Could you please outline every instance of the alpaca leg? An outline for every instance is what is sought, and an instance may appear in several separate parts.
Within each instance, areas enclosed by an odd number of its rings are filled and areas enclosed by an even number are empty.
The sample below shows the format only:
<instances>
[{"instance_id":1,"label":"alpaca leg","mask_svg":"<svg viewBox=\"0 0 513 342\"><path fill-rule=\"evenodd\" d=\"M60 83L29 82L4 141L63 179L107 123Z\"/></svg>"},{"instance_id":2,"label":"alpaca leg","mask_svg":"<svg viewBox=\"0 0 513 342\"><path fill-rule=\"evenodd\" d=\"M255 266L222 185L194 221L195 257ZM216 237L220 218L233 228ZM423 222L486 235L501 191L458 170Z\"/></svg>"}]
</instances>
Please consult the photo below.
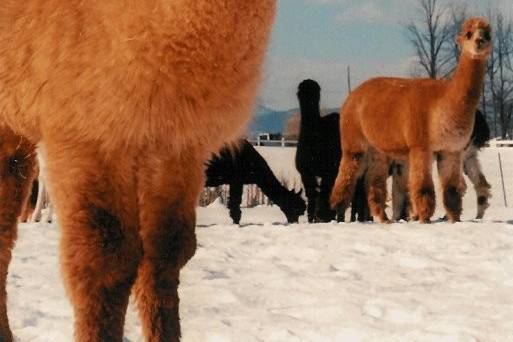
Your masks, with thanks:
<instances>
[{"instance_id":1,"label":"alpaca leg","mask_svg":"<svg viewBox=\"0 0 513 342\"><path fill-rule=\"evenodd\" d=\"M386 223L390 222L385 211L387 195L386 180L387 179L389 166L388 159L385 154L375 151L369 154L373 157L372 158L369 163L369 167L366 175L368 194L368 202L371 214L380 223Z\"/></svg>"},{"instance_id":2,"label":"alpaca leg","mask_svg":"<svg viewBox=\"0 0 513 342\"><path fill-rule=\"evenodd\" d=\"M353 201L352 199L351 207L350 222L356 222L357 218L357 216L358 208L356 206L357 204L355 200L355 196L353 196Z\"/></svg>"},{"instance_id":3,"label":"alpaca leg","mask_svg":"<svg viewBox=\"0 0 513 342\"><path fill-rule=\"evenodd\" d=\"M408 171L407 164L398 163L394 163L392 170L392 195L393 217L394 221L404 220L408 220L409 216L408 176Z\"/></svg>"},{"instance_id":4,"label":"alpaca leg","mask_svg":"<svg viewBox=\"0 0 513 342\"><path fill-rule=\"evenodd\" d=\"M142 323L144 336L148 342L165 342L178 341L180 337L179 306L178 288L180 270L194 254L196 249L195 224L195 208L202 184L202 163L184 159L165 162L158 162L152 161L153 165L147 165L140 175L140 189L139 196L141 205L140 218L140 233L143 243L144 255L139 270L134 290ZM186 176L182 170L187 170Z\"/></svg>"},{"instance_id":5,"label":"alpaca leg","mask_svg":"<svg viewBox=\"0 0 513 342\"><path fill-rule=\"evenodd\" d=\"M362 168L362 161L364 157L364 152L353 152L344 150L337 177L330 198L331 207L334 208L338 205L348 207L352 199L357 179Z\"/></svg>"},{"instance_id":6,"label":"alpaca leg","mask_svg":"<svg viewBox=\"0 0 513 342\"><path fill-rule=\"evenodd\" d=\"M34 146L25 139L15 135L12 131L2 127L1 133L0 166L0 250L0 341L5 342L9 342L13 340L8 321L6 302L7 297L6 288L6 280L11 259L11 251L14 246L17 232L18 217L20 216L23 206L29 195L31 182L35 174L35 151Z\"/></svg>"},{"instance_id":7,"label":"alpaca leg","mask_svg":"<svg viewBox=\"0 0 513 342\"><path fill-rule=\"evenodd\" d=\"M35 177L35 178L32 182L31 190L25 202L19 221L22 222L31 222L31 218L32 218L35 208L36 200L37 202L38 188L39 188L38 183L37 177Z\"/></svg>"},{"instance_id":8,"label":"alpaca leg","mask_svg":"<svg viewBox=\"0 0 513 342\"><path fill-rule=\"evenodd\" d=\"M462 195L463 191L462 186L464 184L462 181L462 152L441 152L438 156L437 165L443 197L443 201L447 214L448 220L451 222L456 222L460 220L462 209Z\"/></svg>"},{"instance_id":9,"label":"alpaca leg","mask_svg":"<svg viewBox=\"0 0 513 342\"><path fill-rule=\"evenodd\" d=\"M229 212L234 224L239 224L241 217L241 211L240 207L242 198L243 186L241 181L236 180L230 183L228 204Z\"/></svg>"},{"instance_id":10,"label":"alpaca leg","mask_svg":"<svg viewBox=\"0 0 513 342\"><path fill-rule=\"evenodd\" d=\"M308 222L311 223L316 219L315 214L316 209L317 193L317 181L315 176L311 175L301 174L302 181L305 189L305 194L307 198L307 210Z\"/></svg>"},{"instance_id":11,"label":"alpaca leg","mask_svg":"<svg viewBox=\"0 0 513 342\"><path fill-rule=\"evenodd\" d=\"M478 209L476 218L479 219L483 218L485 212L489 205L488 201L491 196L490 190L491 186L487 181L483 173L482 172L482 168L477 155L477 150L471 146L467 148L463 164L465 173L469 178L473 184L477 197L477 203ZM472 151L467 152L470 148Z\"/></svg>"},{"instance_id":12,"label":"alpaca leg","mask_svg":"<svg viewBox=\"0 0 513 342\"><path fill-rule=\"evenodd\" d=\"M330 193L333 187L334 181L335 181L334 177L325 175L322 179L320 186L320 191L318 199L318 214L316 215L320 220L322 222L329 222L334 219L335 219L336 213L335 211L331 209L329 202Z\"/></svg>"},{"instance_id":13,"label":"alpaca leg","mask_svg":"<svg viewBox=\"0 0 513 342\"><path fill-rule=\"evenodd\" d=\"M358 178L357 183L356 181L355 189L351 203L351 213L350 222L354 222L360 219L360 216L363 208L362 207L363 202L367 202L367 197L365 193L365 176Z\"/></svg>"},{"instance_id":14,"label":"alpaca leg","mask_svg":"<svg viewBox=\"0 0 513 342\"><path fill-rule=\"evenodd\" d=\"M125 314L132 285L135 279L142 252L141 242L137 230L137 199L134 193L136 181L132 172L134 165L124 153L115 154L124 156L118 158L112 157L108 159L100 154L94 144L74 145L71 149L63 143L53 142L47 145L47 169L52 198L59 213L59 223L61 230L61 267L67 291L74 310L75 322L75 339L80 342L93 341L122 341Z\"/></svg>"},{"instance_id":15,"label":"alpaca leg","mask_svg":"<svg viewBox=\"0 0 513 342\"><path fill-rule=\"evenodd\" d=\"M356 184L351 206L351 223L356 221L360 222L364 222L372 220L369 210L367 198L366 183L367 175L366 171L361 177L359 177Z\"/></svg>"},{"instance_id":16,"label":"alpaca leg","mask_svg":"<svg viewBox=\"0 0 513 342\"><path fill-rule=\"evenodd\" d=\"M432 154L428 149L420 148L421 149L410 149L409 158L408 187L410 191L412 210L418 217L421 223L429 223L435 209L435 192L431 173L432 163Z\"/></svg>"}]
</instances>

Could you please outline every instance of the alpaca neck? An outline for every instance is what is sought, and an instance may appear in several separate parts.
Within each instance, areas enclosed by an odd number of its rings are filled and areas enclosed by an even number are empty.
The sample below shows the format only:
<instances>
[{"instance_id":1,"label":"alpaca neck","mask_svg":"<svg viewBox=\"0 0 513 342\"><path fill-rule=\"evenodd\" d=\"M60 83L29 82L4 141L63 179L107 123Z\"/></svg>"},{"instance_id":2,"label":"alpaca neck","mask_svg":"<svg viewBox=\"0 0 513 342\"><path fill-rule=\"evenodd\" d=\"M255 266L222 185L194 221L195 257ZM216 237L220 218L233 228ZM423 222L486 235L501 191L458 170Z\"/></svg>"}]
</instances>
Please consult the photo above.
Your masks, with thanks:
<instances>
[{"instance_id":1,"label":"alpaca neck","mask_svg":"<svg viewBox=\"0 0 513 342\"><path fill-rule=\"evenodd\" d=\"M478 105L482 90L486 64L486 60L478 59L474 59L467 55L463 54L460 59L458 66L452 79L449 83L447 94L445 98L451 105L452 122L473 121L476 109Z\"/></svg>"},{"instance_id":2,"label":"alpaca neck","mask_svg":"<svg viewBox=\"0 0 513 342\"><path fill-rule=\"evenodd\" d=\"M310 99L300 99L300 110L301 114L300 133L300 137L303 136L308 135L309 132L315 131L316 127L320 121L320 109L318 101L313 101Z\"/></svg>"},{"instance_id":3,"label":"alpaca neck","mask_svg":"<svg viewBox=\"0 0 513 342\"><path fill-rule=\"evenodd\" d=\"M278 181L274 175L270 174L264 179L259 179L257 185L270 200L281 208L283 207L291 193Z\"/></svg>"}]
</instances>

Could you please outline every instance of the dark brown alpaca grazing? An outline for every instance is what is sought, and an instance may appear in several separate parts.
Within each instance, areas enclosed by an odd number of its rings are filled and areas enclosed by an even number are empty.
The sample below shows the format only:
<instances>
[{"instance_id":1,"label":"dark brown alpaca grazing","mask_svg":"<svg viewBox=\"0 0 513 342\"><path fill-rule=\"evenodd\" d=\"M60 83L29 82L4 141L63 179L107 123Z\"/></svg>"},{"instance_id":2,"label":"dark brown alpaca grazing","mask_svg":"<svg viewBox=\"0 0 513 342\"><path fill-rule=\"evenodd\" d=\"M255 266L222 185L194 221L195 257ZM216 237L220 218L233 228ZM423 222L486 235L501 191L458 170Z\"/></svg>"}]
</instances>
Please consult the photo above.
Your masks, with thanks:
<instances>
[{"instance_id":1,"label":"dark brown alpaca grazing","mask_svg":"<svg viewBox=\"0 0 513 342\"><path fill-rule=\"evenodd\" d=\"M350 202L358 174L362 168L362 161L366 154L370 155L372 166L369 170L369 205L373 216L380 222L389 222L385 212L386 190L389 159L409 160L409 186L413 209L418 215L421 222L429 222L435 207L435 195L431 172L433 157L435 153L442 157L438 165L443 192L443 202L450 221L454 222L460 220L462 191L461 184L462 152L470 137L474 123L474 116L481 93L486 65L492 46L490 25L485 18L472 18L465 22L457 39L462 51L456 71L451 80L377 78L364 82L348 96L341 111L341 143L343 154L337 178L331 197L332 208L341 203L344 207Z\"/></svg>"},{"instance_id":2,"label":"dark brown alpaca grazing","mask_svg":"<svg viewBox=\"0 0 513 342\"><path fill-rule=\"evenodd\" d=\"M301 196L301 192L297 193L293 190L289 190L281 184L275 176L265 160L251 144L246 140L241 140L238 147L234 149L230 146L223 147L219 153L214 155L208 163L206 174L207 178L206 185L210 187L229 184L229 192L228 207L230 211L230 216L235 224L239 224L241 217L240 203L241 203L244 184L256 184L262 191L273 203L277 204L285 215L289 223L296 223L306 208L305 202Z\"/></svg>"},{"instance_id":3,"label":"dark brown alpaca grazing","mask_svg":"<svg viewBox=\"0 0 513 342\"><path fill-rule=\"evenodd\" d=\"M16 230L16 222L32 182L33 144L40 143L43 148L50 194L57 210L61 232L61 265L66 288L74 310L76 342L122 341L124 321L130 291L134 291L146 342L179 341L180 335L178 286L180 270L195 253L195 206L204 181L204 164L210 155L238 135L249 118L276 6L276 0L245 1L237 0L141 0L135 1L29 0L5 0L0 3L0 122L14 131L3 130L0 169L3 174L0 185L2 202L0 206L0 342L13 341L6 314L5 280Z\"/></svg>"}]
</instances>

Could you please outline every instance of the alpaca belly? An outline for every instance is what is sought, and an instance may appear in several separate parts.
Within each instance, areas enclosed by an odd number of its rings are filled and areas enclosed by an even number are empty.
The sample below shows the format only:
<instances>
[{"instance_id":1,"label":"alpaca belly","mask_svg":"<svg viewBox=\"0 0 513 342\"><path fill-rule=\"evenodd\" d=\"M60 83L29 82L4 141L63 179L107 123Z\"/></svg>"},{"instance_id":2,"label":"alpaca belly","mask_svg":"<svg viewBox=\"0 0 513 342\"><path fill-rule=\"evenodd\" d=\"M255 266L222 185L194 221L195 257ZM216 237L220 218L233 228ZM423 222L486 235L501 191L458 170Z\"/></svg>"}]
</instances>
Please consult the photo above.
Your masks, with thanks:
<instances>
[{"instance_id":1,"label":"alpaca belly","mask_svg":"<svg viewBox=\"0 0 513 342\"><path fill-rule=\"evenodd\" d=\"M234 91L222 101L215 96L207 97L201 95L201 90L194 94L190 89L179 89L175 82L164 80L153 80L142 72L138 75L128 69L129 77L125 68L111 69L108 78L94 80L95 69L85 73L73 83L71 79L74 69L61 70L62 77L58 82L49 83L39 95L43 101L37 110L41 113L41 123L44 131L53 131L46 137L65 134L73 138L102 143L104 149L113 150L119 147L125 148L155 145L164 150L175 151L187 150L191 146L202 146L212 152L216 151L222 142L233 140L250 117L251 99L255 87L241 87L240 91ZM77 87L64 88L60 85L68 80Z\"/></svg>"},{"instance_id":2,"label":"alpaca belly","mask_svg":"<svg viewBox=\"0 0 513 342\"><path fill-rule=\"evenodd\" d=\"M401 155L408 152L408 147L406 142L399 132L393 135L389 135L387 131L373 130L363 130L369 144L378 150L386 154Z\"/></svg>"},{"instance_id":3,"label":"alpaca belly","mask_svg":"<svg viewBox=\"0 0 513 342\"><path fill-rule=\"evenodd\" d=\"M437 125L439 126L437 130L438 134L432 137L432 150L437 151L443 150L452 152L459 151L463 150L467 145L469 141L472 130L470 129L455 129L450 127L446 127L442 125Z\"/></svg>"},{"instance_id":4,"label":"alpaca belly","mask_svg":"<svg viewBox=\"0 0 513 342\"><path fill-rule=\"evenodd\" d=\"M362 131L369 144L383 152L390 151L402 151L407 149L407 143L405 135L403 133L404 122L399 114L393 111L389 112L377 107L373 104L369 104L362 111L359 119Z\"/></svg>"}]
</instances>

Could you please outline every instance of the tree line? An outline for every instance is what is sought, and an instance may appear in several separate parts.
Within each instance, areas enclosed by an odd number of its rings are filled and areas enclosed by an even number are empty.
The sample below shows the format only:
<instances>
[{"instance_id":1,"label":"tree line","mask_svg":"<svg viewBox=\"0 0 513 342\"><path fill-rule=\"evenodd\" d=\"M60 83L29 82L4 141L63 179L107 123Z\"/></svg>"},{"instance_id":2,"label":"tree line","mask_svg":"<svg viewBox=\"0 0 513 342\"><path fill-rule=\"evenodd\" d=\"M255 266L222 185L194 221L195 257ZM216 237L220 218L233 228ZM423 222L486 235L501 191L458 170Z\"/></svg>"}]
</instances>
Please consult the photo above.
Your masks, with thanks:
<instances>
[{"instance_id":1,"label":"tree line","mask_svg":"<svg viewBox=\"0 0 513 342\"><path fill-rule=\"evenodd\" d=\"M414 77L446 78L451 76L458 62L459 51L455 39L465 18L470 16L469 6L459 3L442 0L417 0L417 12L406 25L406 33L415 53L415 62L410 75ZM487 118L492 129L492 135L505 139L513 139L513 133L513 22L510 14L505 14L502 9L490 7L483 16L487 17L492 26L493 48L487 67L485 81L480 108Z\"/></svg>"}]
</instances>

